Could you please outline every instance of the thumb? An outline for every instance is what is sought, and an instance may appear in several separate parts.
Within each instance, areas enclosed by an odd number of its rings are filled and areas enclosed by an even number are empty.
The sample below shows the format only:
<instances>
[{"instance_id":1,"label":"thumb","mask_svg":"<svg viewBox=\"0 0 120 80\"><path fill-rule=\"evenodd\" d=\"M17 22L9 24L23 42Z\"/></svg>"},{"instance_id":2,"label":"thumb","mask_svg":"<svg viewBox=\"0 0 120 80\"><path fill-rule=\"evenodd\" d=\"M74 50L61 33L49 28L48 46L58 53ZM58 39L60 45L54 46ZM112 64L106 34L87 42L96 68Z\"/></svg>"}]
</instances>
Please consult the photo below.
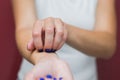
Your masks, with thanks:
<instances>
[{"instance_id":1,"label":"thumb","mask_svg":"<svg viewBox=\"0 0 120 80\"><path fill-rule=\"evenodd\" d=\"M32 38L28 43L27 46L27 50L32 51L35 49L34 43Z\"/></svg>"}]
</instances>

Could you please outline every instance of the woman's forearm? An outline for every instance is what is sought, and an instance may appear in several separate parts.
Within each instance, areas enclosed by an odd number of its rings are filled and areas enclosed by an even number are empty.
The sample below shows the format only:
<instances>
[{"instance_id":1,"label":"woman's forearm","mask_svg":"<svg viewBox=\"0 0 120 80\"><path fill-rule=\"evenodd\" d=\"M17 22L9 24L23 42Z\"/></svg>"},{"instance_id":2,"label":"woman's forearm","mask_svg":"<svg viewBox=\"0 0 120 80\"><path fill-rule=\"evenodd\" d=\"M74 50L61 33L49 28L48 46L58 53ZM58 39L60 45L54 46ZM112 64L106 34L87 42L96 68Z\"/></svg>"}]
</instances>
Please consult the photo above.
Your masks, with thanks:
<instances>
[{"instance_id":1,"label":"woman's forearm","mask_svg":"<svg viewBox=\"0 0 120 80\"><path fill-rule=\"evenodd\" d=\"M16 41L18 48L18 49L23 57L29 61L33 64L37 64L40 60L44 59L48 60L46 59L53 58L53 59L58 57L57 56L55 53L51 53L49 54L45 52L41 52L41 53L36 50L32 51L30 51L27 49L27 45L30 39L31 41L32 37L32 27L28 27L30 28L25 28L17 30L16 31Z\"/></svg>"},{"instance_id":2,"label":"woman's forearm","mask_svg":"<svg viewBox=\"0 0 120 80\"><path fill-rule=\"evenodd\" d=\"M40 54L35 50L32 52L27 50L27 45L29 40L30 41L32 38L32 33L33 25L37 19L36 11L35 6L35 1L33 0L12 0L13 11L14 15L16 31L16 40L18 48L22 56L32 63L34 64L39 60L37 59L41 59L41 56L42 58L44 54Z\"/></svg>"},{"instance_id":3,"label":"woman's forearm","mask_svg":"<svg viewBox=\"0 0 120 80\"><path fill-rule=\"evenodd\" d=\"M115 50L116 46L116 21L115 0L98 0L98 5L97 5L95 22L94 29L91 31L78 28L75 27L71 25L67 24L66 25L68 29L69 32L68 33L69 35L68 36L67 43L73 47L89 55L101 58L110 58L113 54Z\"/></svg>"},{"instance_id":4,"label":"woman's forearm","mask_svg":"<svg viewBox=\"0 0 120 80\"><path fill-rule=\"evenodd\" d=\"M32 52L27 50L27 45L28 41L32 38L31 31L33 31L29 28L30 29L27 28L25 29L18 29L20 30L16 29L16 36L15 34L16 38L16 42L18 47L18 51L19 50L21 55L25 58L31 62L32 62L30 59L30 57L32 53Z\"/></svg>"},{"instance_id":5,"label":"woman's forearm","mask_svg":"<svg viewBox=\"0 0 120 80\"><path fill-rule=\"evenodd\" d=\"M67 26L69 32L67 33L69 33L68 36L67 43L71 46L77 49L78 50L83 52L87 54L88 55L94 56L100 58L108 58L112 56L115 50L116 44L116 37L113 35L109 33L105 32L91 31L85 30L75 27L71 25L67 25L69 24L65 25Z\"/></svg>"}]
</instances>

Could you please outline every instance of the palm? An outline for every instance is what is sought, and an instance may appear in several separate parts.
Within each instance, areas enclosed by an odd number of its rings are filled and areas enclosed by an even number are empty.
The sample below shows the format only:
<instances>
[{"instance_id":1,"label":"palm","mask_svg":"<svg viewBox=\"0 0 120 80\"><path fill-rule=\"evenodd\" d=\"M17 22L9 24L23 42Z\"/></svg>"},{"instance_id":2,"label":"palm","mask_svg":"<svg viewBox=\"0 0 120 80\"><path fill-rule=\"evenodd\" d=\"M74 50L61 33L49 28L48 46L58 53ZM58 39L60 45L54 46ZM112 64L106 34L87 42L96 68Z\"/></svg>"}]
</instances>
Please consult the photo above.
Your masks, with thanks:
<instances>
[{"instance_id":1,"label":"palm","mask_svg":"<svg viewBox=\"0 0 120 80\"><path fill-rule=\"evenodd\" d=\"M40 80L40 78L44 78L46 80L53 80L53 78L57 78L55 79L58 80L61 78L61 80L73 80L72 77L72 75L67 64L64 62L58 59L56 60L49 59L51 60L47 60L39 62L37 65L35 65L33 69L26 75L26 79L24 80L29 80L27 79L32 80ZM49 79L45 76L49 74L52 75L52 79L49 78Z\"/></svg>"}]
</instances>

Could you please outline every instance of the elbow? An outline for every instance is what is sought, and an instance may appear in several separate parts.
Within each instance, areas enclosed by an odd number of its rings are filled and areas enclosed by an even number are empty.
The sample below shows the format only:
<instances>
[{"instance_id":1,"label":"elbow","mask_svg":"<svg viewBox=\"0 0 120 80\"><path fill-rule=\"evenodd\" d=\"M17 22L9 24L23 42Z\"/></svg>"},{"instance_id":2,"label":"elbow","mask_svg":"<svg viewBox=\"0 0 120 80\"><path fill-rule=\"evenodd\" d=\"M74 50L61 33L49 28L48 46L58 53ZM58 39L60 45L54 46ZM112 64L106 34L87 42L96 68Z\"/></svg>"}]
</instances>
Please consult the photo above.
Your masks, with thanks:
<instances>
[{"instance_id":1,"label":"elbow","mask_svg":"<svg viewBox=\"0 0 120 80\"><path fill-rule=\"evenodd\" d=\"M105 59L107 59L107 60L112 58L114 56L116 49L117 48L113 48L110 50L108 50L107 55L106 54Z\"/></svg>"},{"instance_id":2,"label":"elbow","mask_svg":"<svg viewBox=\"0 0 120 80\"><path fill-rule=\"evenodd\" d=\"M113 43L112 43L108 46L106 46L106 49L104 54L107 54L103 57L108 60L109 59L110 59L114 56L116 49L116 42L115 42Z\"/></svg>"}]
</instances>

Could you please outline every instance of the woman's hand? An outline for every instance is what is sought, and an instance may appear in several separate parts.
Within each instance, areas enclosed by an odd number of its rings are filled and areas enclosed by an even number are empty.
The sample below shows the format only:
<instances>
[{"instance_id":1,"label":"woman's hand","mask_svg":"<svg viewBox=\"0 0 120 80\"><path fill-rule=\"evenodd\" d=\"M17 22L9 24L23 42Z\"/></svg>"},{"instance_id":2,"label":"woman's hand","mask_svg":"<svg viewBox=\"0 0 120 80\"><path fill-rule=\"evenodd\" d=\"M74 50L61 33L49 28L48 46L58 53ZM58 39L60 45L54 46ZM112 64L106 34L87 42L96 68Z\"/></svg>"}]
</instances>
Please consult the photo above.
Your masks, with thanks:
<instances>
[{"instance_id":1,"label":"woman's hand","mask_svg":"<svg viewBox=\"0 0 120 80\"><path fill-rule=\"evenodd\" d=\"M32 50L36 48L38 50L41 52L44 50L44 51L49 52L54 52L62 47L62 46L65 42L67 37L67 30L64 24L61 19L55 18L46 18L48 19L40 20L36 21L34 25L33 32L33 38L28 44L28 50L32 51Z\"/></svg>"},{"instance_id":2,"label":"woman's hand","mask_svg":"<svg viewBox=\"0 0 120 80\"><path fill-rule=\"evenodd\" d=\"M46 59L46 57L39 61L33 68L29 73L27 73L24 79L25 80L73 80L73 77L71 73L68 65L66 65L68 64L58 58L57 56L52 56L54 57L50 57ZM48 55L50 55L49 53Z\"/></svg>"}]
</instances>

